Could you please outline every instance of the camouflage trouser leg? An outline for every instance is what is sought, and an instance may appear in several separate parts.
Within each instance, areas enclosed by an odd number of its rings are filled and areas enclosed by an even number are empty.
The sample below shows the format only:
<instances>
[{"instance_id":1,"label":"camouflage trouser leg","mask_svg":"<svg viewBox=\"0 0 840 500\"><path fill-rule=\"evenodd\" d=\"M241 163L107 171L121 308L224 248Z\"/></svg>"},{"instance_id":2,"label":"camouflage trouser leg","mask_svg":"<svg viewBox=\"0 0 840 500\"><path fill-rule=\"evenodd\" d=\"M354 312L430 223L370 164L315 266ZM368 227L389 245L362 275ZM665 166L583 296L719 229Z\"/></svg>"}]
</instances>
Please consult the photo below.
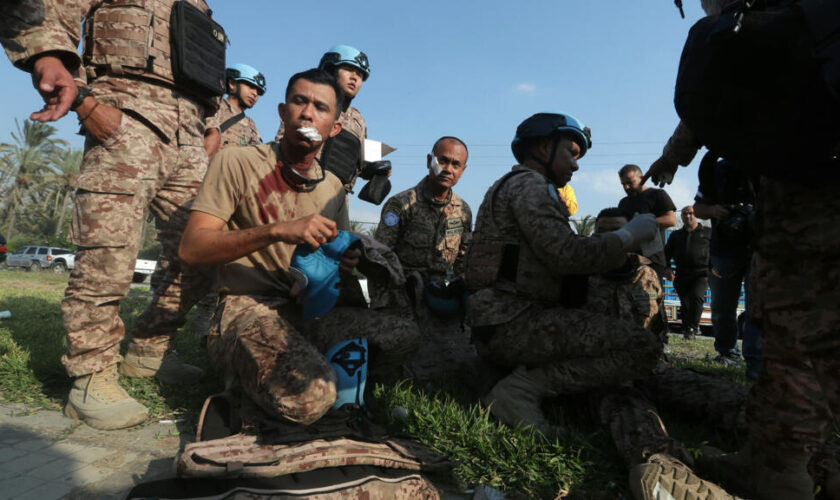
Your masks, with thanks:
<instances>
[{"instance_id":1,"label":"camouflage trouser leg","mask_svg":"<svg viewBox=\"0 0 840 500\"><path fill-rule=\"evenodd\" d=\"M416 315L421 335L417 355L409 365L409 370L413 378L420 381L439 380L461 374L467 374L476 360L477 354L475 347L470 340L470 329L465 326L459 317L445 318L435 315L422 301L417 307Z\"/></svg>"},{"instance_id":2,"label":"camouflage trouser leg","mask_svg":"<svg viewBox=\"0 0 840 500\"><path fill-rule=\"evenodd\" d=\"M698 372L688 369L665 366L658 368L653 376L637 381L637 386L660 407L668 407L694 417L701 417L703 421L725 430L742 432L746 430L745 410L748 389L743 386L722 377Z\"/></svg>"},{"instance_id":3,"label":"camouflage trouser leg","mask_svg":"<svg viewBox=\"0 0 840 500\"><path fill-rule=\"evenodd\" d=\"M192 268L182 263L177 257L180 240L190 214L190 207L206 172L207 158L202 143L198 145L180 145L173 152L172 166L158 180L161 185L152 202L150 209L155 218L157 233L162 249L157 268L153 276L160 280L153 289L154 295L150 304L138 319L132 334L132 339L128 351L140 356L162 357L169 346L171 338L186 321L186 315L193 306L210 291L216 268ZM188 134L179 134L179 140L183 142Z\"/></svg>"},{"instance_id":4,"label":"camouflage trouser leg","mask_svg":"<svg viewBox=\"0 0 840 500\"><path fill-rule=\"evenodd\" d=\"M824 441L831 422L840 418L840 269L840 230L835 215L840 212L840 185L809 187L762 178L757 209L757 252L753 264L752 276L751 311L759 315L763 336L764 364L760 378L750 392L747 411L751 443L763 451L774 453L813 451Z\"/></svg>"},{"instance_id":5,"label":"camouflage trouser leg","mask_svg":"<svg viewBox=\"0 0 840 500\"><path fill-rule=\"evenodd\" d=\"M217 307L219 299L219 294L215 292L210 292L195 305L195 313L192 329L197 336L205 341L211 327L213 316Z\"/></svg>"},{"instance_id":6,"label":"camouflage trouser leg","mask_svg":"<svg viewBox=\"0 0 840 500\"><path fill-rule=\"evenodd\" d=\"M609 430L616 448L628 468L645 462L650 455L657 453L665 453L689 465L693 463L692 455L677 441L670 437L653 404L634 388L625 386L596 393L590 397L592 406L600 423Z\"/></svg>"},{"instance_id":7,"label":"camouflage trouser leg","mask_svg":"<svg viewBox=\"0 0 840 500\"><path fill-rule=\"evenodd\" d=\"M510 322L496 327L494 332L487 341L478 344L480 354L494 363L509 366L524 364L541 372L541 379L548 381L552 390L560 394L579 393L607 387L649 375L656 363L663 348L661 341L652 332L622 320L583 310L558 308L546 309L532 307Z\"/></svg>"},{"instance_id":8,"label":"camouflage trouser leg","mask_svg":"<svg viewBox=\"0 0 840 500\"><path fill-rule=\"evenodd\" d=\"M764 364L761 376L751 391L747 415L752 440L772 449L778 446L788 449L812 451L825 440L832 418L837 419L840 414L840 298L838 287L840 280L840 259L833 262L800 261L770 262L759 256L755 259L754 271L765 289L778 290L791 284L791 275L801 279L806 275L813 294L818 297L814 303L791 305L782 309L765 308L761 311L763 336Z\"/></svg>"},{"instance_id":9,"label":"camouflage trouser leg","mask_svg":"<svg viewBox=\"0 0 840 500\"><path fill-rule=\"evenodd\" d=\"M120 126L108 140L101 144L88 138L82 168L76 182L77 190L71 227L72 241L79 247L75 269L71 274L62 304L63 319L68 341L68 350L61 360L72 377L104 369L118 355L120 342L124 335L124 326L118 314L120 300L128 294L143 219L148 207L163 203L169 179L182 161L189 162L194 171L189 181L193 196L206 168L206 158L197 135L202 127L198 110L194 104L185 101L185 117L180 117L178 106L166 106L162 102L156 112L165 119L191 121L180 129L196 130L193 134L179 133L178 137L196 135L197 146L176 146L177 138L172 137L168 144L144 122L129 112L123 112Z\"/></svg>"},{"instance_id":10,"label":"camouflage trouser leg","mask_svg":"<svg viewBox=\"0 0 840 500\"><path fill-rule=\"evenodd\" d=\"M307 336L321 352L326 352L332 345L343 340L364 337L368 339L370 351L369 374L373 379L393 381L393 378L402 378L405 366L416 352L420 337L420 331L411 317L393 312L351 307L337 307L322 318L307 322L306 328Z\"/></svg>"},{"instance_id":11,"label":"camouflage trouser leg","mask_svg":"<svg viewBox=\"0 0 840 500\"><path fill-rule=\"evenodd\" d=\"M314 422L330 409L336 398L335 372L322 354L286 317L297 323L300 315L295 306L285 299L274 297L258 297L239 295L227 295L220 301L207 344L209 355L224 367L228 374L237 376L243 392L271 416L307 424Z\"/></svg>"}]
</instances>

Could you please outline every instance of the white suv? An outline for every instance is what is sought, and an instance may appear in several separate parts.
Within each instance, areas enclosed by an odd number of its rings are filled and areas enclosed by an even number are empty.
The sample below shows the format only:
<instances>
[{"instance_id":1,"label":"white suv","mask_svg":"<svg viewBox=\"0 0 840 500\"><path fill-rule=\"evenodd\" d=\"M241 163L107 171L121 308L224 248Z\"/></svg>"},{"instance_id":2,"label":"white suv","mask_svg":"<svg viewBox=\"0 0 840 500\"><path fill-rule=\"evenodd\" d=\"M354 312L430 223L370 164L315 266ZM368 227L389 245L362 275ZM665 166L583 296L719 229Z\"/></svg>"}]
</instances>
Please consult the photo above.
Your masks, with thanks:
<instances>
[{"instance_id":1,"label":"white suv","mask_svg":"<svg viewBox=\"0 0 840 500\"><path fill-rule=\"evenodd\" d=\"M39 271L43 269L50 269L57 273L61 273L74 269L75 256L71 250L61 248L42 246L24 246L12 253L7 253L6 264L8 268L19 267L29 270Z\"/></svg>"}]
</instances>

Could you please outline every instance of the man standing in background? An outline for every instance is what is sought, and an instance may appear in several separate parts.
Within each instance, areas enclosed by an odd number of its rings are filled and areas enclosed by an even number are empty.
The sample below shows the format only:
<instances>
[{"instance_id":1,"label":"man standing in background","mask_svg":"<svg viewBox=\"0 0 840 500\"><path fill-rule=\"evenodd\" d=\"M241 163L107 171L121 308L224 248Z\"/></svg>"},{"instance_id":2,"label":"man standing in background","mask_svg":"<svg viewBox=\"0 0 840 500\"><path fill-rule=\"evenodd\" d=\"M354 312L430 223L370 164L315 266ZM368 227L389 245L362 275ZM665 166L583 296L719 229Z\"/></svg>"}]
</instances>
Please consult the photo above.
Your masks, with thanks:
<instances>
[{"instance_id":1,"label":"man standing in background","mask_svg":"<svg viewBox=\"0 0 840 500\"><path fill-rule=\"evenodd\" d=\"M664 249L666 265L665 277L673 281L674 287L679 297L681 306L681 330L685 339L693 339L699 332L699 322L702 314L704 298L708 286L707 273L709 258L709 246L711 235L711 230L699 224L695 215L693 206L686 206L681 211L683 227L671 233ZM676 273L670 268L672 258L676 268Z\"/></svg>"},{"instance_id":2,"label":"man standing in background","mask_svg":"<svg viewBox=\"0 0 840 500\"><path fill-rule=\"evenodd\" d=\"M627 195L619 201L618 207L623 210L632 217L636 214L652 214L656 219L660 228L660 234L663 242L665 238L665 230L676 225L675 206L669 195L663 189L651 188L644 185L641 168L633 163L622 166L618 173L622 187ZM666 265L664 253L661 251L653 255L645 255L653 262L652 266L660 277L664 276Z\"/></svg>"}]
</instances>

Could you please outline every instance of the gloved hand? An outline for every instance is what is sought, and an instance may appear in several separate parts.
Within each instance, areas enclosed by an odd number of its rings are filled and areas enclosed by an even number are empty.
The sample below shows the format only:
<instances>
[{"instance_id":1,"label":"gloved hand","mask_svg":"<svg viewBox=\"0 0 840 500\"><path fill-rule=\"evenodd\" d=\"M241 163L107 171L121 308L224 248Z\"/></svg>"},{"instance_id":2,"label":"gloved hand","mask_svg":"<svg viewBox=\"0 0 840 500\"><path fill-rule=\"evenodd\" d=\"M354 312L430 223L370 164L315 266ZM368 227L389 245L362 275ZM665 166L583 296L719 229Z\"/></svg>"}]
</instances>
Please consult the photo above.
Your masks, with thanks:
<instances>
[{"instance_id":1,"label":"gloved hand","mask_svg":"<svg viewBox=\"0 0 840 500\"><path fill-rule=\"evenodd\" d=\"M659 226L655 217L651 214L637 214L622 228L612 232L621 239L623 249L628 250L635 248L639 245L653 240L657 235L659 231Z\"/></svg>"},{"instance_id":2,"label":"gloved hand","mask_svg":"<svg viewBox=\"0 0 840 500\"><path fill-rule=\"evenodd\" d=\"M662 156L654 161L644 176L642 183L648 178L652 179L653 183L663 188L666 184L670 185L679 166L676 162L666 158L665 156Z\"/></svg>"}]
</instances>

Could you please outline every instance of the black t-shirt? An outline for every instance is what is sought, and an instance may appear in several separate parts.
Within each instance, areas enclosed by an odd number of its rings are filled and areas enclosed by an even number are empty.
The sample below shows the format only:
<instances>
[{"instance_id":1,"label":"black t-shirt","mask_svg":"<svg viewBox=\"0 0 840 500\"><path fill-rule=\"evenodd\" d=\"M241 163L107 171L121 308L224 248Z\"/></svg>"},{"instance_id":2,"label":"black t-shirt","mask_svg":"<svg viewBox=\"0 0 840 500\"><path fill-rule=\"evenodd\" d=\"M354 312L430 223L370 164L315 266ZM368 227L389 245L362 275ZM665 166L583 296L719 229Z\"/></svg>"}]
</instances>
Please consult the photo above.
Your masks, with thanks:
<instances>
[{"instance_id":1,"label":"black t-shirt","mask_svg":"<svg viewBox=\"0 0 840 500\"><path fill-rule=\"evenodd\" d=\"M618 207L630 215L641 214L651 214L657 217L664 215L667 211L675 211L676 208L672 200L665 190L654 188L649 188L634 196L626 196L619 201ZM664 252L660 252L655 255L647 256L653 262L652 266L661 277L666 265ZM663 228L660 235L664 243L665 240L665 231Z\"/></svg>"},{"instance_id":2,"label":"black t-shirt","mask_svg":"<svg viewBox=\"0 0 840 500\"><path fill-rule=\"evenodd\" d=\"M676 208L672 200L665 190L655 188L649 188L634 196L626 196L619 201L619 208L631 215L638 213L642 214L649 213L657 217L664 215L667 211L675 211Z\"/></svg>"}]
</instances>

